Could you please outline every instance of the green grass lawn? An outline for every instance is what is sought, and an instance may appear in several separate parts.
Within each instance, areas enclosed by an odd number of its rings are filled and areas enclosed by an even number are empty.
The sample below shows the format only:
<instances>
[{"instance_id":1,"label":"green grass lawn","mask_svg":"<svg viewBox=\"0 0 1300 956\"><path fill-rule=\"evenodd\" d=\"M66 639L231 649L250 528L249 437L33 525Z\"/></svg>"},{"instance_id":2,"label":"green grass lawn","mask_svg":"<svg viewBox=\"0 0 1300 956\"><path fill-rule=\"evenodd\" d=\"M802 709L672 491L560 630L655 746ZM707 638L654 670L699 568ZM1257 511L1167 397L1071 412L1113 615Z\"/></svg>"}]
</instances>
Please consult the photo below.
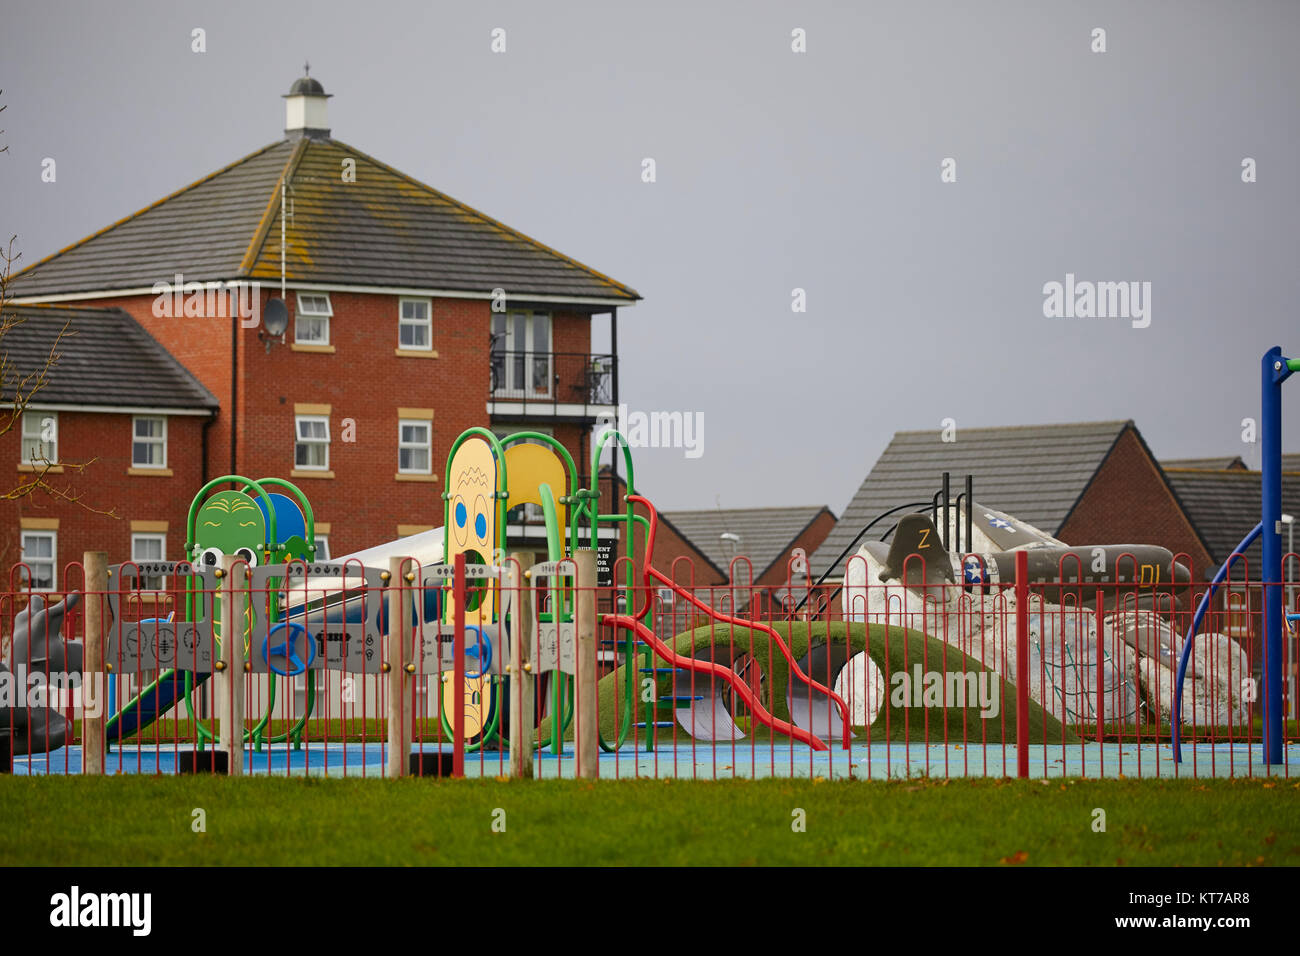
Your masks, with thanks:
<instances>
[{"instance_id":1,"label":"green grass lawn","mask_svg":"<svg viewBox=\"0 0 1300 956\"><path fill-rule=\"evenodd\" d=\"M1266 781L1022 781L982 780L871 782L765 781L548 781L165 778L0 777L0 865L530 865L662 864L667 865L1223 865L1300 863L1300 784ZM1094 808L1106 813L1106 833L1093 832ZM806 814L806 832L792 830L796 808ZM504 810L505 832L493 832L494 809ZM205 812L206 832L193 831L196 808Z\"/></svg>"}]
</instances>

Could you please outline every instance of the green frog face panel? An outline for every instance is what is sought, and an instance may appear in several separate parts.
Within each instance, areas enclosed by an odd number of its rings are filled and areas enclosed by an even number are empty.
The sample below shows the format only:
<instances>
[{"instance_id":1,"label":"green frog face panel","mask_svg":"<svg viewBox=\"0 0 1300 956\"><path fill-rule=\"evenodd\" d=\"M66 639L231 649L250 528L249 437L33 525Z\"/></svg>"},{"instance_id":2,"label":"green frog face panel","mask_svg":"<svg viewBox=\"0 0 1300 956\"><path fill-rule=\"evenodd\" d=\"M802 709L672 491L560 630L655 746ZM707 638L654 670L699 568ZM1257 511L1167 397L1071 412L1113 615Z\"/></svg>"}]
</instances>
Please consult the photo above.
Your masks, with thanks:
<instances>
[{"instance_id":1,"label":"green frog face panel","mask_svg":"<svg viewBox=\"0 0 1300 956\"><path fill-rule=\"evenodd\" d=\"M247 561L250 567L257 566L264 557L267 540L266 521L262 511L252 497L242 492L221 491L214 494L203 503L196 517L194 552L196 563L203 567L214 567L220 565L222 555L231 555Z\"/></svg>"}]
</instances>

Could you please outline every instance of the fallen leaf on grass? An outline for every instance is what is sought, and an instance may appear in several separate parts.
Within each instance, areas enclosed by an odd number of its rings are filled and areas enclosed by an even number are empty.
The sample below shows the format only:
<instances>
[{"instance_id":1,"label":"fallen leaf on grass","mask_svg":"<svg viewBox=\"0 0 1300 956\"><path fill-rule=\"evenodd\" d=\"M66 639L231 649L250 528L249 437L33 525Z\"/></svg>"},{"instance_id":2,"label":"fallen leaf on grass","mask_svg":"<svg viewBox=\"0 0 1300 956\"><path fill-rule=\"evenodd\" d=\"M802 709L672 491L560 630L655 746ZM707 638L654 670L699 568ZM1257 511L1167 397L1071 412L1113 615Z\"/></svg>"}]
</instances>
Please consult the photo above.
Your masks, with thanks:
<instances>
[{"instance_id":1,"label":"fallen leaf on grass","mask_svg":"<svg viewBox=\"0 0 1300 956\"><path fill-rule=\"evenodd\" d=\"M1028 855L1027 851L1018 851L1011 856L1002 858L1000 862L1004 864L1010 864L1012 865L1025 863L1028 859Z\"/></svg>"}]
</instances>

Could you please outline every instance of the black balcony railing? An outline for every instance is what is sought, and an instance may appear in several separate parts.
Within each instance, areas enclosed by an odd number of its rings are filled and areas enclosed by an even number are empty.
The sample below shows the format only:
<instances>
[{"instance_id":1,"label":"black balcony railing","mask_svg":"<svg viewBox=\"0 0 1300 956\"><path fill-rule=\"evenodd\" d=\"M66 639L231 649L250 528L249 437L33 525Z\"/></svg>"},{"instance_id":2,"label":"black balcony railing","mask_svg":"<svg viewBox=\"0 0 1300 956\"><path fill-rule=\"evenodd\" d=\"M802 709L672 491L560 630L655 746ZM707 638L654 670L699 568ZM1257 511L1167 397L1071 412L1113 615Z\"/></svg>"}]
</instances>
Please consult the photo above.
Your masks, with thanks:
<instances>
[{"instance_id":1,"label":"black balcony railing","mask_svg":"<svg viewBox=\"0 0 1300 956\"><path fill-rule=\"evenodd\" d=\"M610 354L511 351L494 346L491 355L489 401L495 404L523 404L538 412L546 412L546 405L558 411L558 406L609 406L613 404L617 356Z\"/></svg>"}]
</instances>

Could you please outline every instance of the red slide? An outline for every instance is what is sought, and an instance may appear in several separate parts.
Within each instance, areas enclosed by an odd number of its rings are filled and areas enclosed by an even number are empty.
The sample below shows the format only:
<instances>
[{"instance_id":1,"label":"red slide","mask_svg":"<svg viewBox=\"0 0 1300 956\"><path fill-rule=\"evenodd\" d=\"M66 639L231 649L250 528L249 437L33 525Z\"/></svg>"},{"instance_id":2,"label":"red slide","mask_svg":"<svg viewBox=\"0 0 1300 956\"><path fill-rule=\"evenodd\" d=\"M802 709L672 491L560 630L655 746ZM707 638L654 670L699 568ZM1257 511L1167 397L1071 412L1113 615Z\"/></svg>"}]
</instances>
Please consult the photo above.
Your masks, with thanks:
<instances>
[{"instance_id":1,"label":"red slide","mask_svg":"<svg viewBox=\"0 0 1300 956\"><path fill-rule=\"evenodd\" d=\"M840 710L843 733L842 745L846 750L850 747L851 728L847 706L840 696L807 676L797 664L782 637L771 627L763 623L743 620L718 612L673 581L651 565L658 519L656 508L641 495L629 495L628 502L643 504L649 513L649 527L643 564L647 600L635 616L606 614L601 617L603 624L631 629L660 656L676 667L723 678L749 707L758 721L776 731L807 744L817 751L830 749L821 739L787 722L776 719L761 705L745 681L728 667L713 662L680 655L658 638L642 621L648 612L651 578L665 586L716 622L750 629L768 635L780 650L788 664L791 675L834 701Z\"/></svg>"},{"instance_id":2,"label":"red slide","mask_svg":"<svg viewBox=\"0 0 1300 956\"><path fill-rule=\"evenodd\" d=\"M674 666L725 679L746 704L756 720L776 731L806 744L819 751L829 749L821 739L798 727L774 717L766 711L744 680L739 678L731 668L713 662L679 655L659 639L641 620L625 615L604 614L601 619L603 624L627 628L635 632L638 638L652 647L656 654Z\"/></svg>"}]
</instances>

